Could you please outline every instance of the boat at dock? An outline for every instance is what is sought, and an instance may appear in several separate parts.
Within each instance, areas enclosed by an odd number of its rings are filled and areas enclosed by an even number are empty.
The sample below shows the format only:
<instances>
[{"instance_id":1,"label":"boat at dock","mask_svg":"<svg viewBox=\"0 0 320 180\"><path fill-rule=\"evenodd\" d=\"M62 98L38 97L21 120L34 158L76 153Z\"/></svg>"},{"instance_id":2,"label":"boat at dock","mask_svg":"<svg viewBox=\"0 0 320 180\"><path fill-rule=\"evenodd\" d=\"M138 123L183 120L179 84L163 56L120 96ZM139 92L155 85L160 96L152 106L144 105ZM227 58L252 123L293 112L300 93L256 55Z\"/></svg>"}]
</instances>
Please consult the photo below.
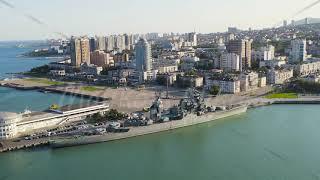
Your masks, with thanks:
<instances>
[{"instance_id":1,"label":"boat at dock","mask_svg":"<svg viewBox=\"0 0 320 180\"><path fill-rule=\"evenodd\" d=\"M147 126L134 127L130 128L130 131L121 133L109 133L102 135L89 136L73 137L49 142L52 148L60 148L76 146L92 144L105 142L123 139L140 136L144 135L157 133L176 129L195 125L199 124L206 123L217 120L242 114L247 111L247 105L239 105L225 110L221 110L204 114L200 116L196 114L189 114L180 120L176 120L160 123L158 123Z\"/></svg>"},{"instance_id":2,"label":"boat at dock","mask_svg":"<svg viewBox=\"0 0 320 180\"><path fill-rule=\"evenodd\" d=\"M179 104L168 109L164 110L162 106L161 95L157 97L149 109L149 113L150 119L148 119L147 123L137 123L127 122L132 125L130 127L126 127L126 130L119 130L120 126L119 122L112 123L111 126L115 131L106 131L109 132L101 135L84 136L67 138L51 141L50 145L54 148L60 148L105 142L128 138L150 134L186 127L209 122L216 120L241 114L247 112L247 105L240 105L220 106L216 107L212 106L207 106L204 102L203 94L191 88L188 92L187 96L182 99ZM144 117L140 117L140 119L145 119Z\"/></svg>"}]
</instances>

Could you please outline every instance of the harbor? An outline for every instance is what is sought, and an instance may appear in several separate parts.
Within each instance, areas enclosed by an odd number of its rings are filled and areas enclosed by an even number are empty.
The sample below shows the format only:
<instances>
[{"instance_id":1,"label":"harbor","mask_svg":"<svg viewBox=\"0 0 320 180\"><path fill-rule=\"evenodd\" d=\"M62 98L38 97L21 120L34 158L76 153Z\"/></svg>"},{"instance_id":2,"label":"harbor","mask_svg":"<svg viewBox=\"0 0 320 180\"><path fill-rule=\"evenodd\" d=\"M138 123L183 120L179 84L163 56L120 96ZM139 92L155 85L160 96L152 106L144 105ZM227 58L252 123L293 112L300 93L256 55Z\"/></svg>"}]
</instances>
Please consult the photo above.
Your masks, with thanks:
<instances>
[{"instance_id":1,"label":"harbor","mask_svg":"<svg viewBox=\"0 0 320 180\"><path fill-rule=\"evenodd\" d=\"M120 125L115 126L103 123L94 125L97 127L86 125L86 127L72 126L69 125L64 128L69 128L71 132L66 134L57 133L59 130L48 131L44 134L42 133L33 135L24 139L30 141L27 145L22 146L18 143L18 147L7 147L2 143L2 151L6 151L19 148L47 144L49 141L45 141L39 144L37 139L46 139L50 137L49 144L53 147L62 147L97 143L133 137L181 128L203 123L236 115L247 112L247 105L234 105L226 107L224 106L218 107L208 106L204 104L204 99L198 91L192 90L190 89L188 97L181 99L179 106L174 106L165 111L162 106L162 102L159 96L150 107L149 117L146 119L142 114L135 119L140 124L130 124L133 120L131 116L125 121L120 124L116 121L113 123L117 123ZM109 106L101 104L95 105L88 105L85 107L80 106L66 108L62 107L61 110L51 110L51 113L58 112L57 116L53 114L48 117L49 113L41 115L40 120L32 120L35 122L40 121L41 125L34 125L29 123L31 120L20 120L21 117L17 114L10 113L2 113L0 119L8 124L1 124L5 127L10 127L10 131L6 132L6 136L3 138L14 138L17 132L31 131L30 127L44 128L71 122L84 120L91 114L103 112L105 109L107 112ZM82 132L88 132L91 129L90 135L83 135ZM127 129L127 131L122 131L124 125ZM31 114L29 114L27 119L30 119ZM98 136L95 132L101 132ZM30 143L35 139L36 139L35 143ZM77 132L81 134L78 135L74 134ZM53 137L52 134L58 135ZM141 123L145 120L145 124ZM18 139L19 143L22 139ZM28 125L28 127L23 126Z\"/></svg>"},{"instance_id":2,"label":"harbor","mask_svg":"<svg viewBox=\"0 0 320 180\"><path fill-rule=\"evenodd\" d=\"M134 137L151 134L167 131L173 130L186 127L209 122L233 116L240 115L248 110L246 106L240 106L233 109L223 111L205 115L200 117L196 115L191 115L186 118L179 120L162 123L150 125L151 126L132 127L129 132L121 133L113 133L104 135L94 136L85 136L74 138L68 138L64 140L50 141L50 146L54 148L59 148L75 146L106 142Z\"/></svg>"},{"instance_id":3,"label":"harbor","mask_svg":"<svg viewBox=\"0 0 320 180\"><path fill-rule=\"evenodd\" d=\"M99 125L83 127L74 126L74 128L80 130L67 132L70 125L66 125L65 130L58 130L58 132L66 132L56 136L41 136L43 135L37 136L26 139L21 139L10 141L5 141L1 143L0 152L5 152L14 150L38 147L47 147L58 148L83 145L99 143L112 141L140 136L173 130L181 128L228 118L246 113L247 108L257 108L263 106L289 104L287 105L316 104L320 104L320 98L313 96L305 96L294 99L267 99L262 97L258 97L247 99L242 105L216 106L212 109L211 106L204 106L204 102L208 102L208 99L202 99L200 93L195 91L188 92L196 94L189 94L189 97L185 101L181 100L179 107L183 106L185 110L184 113L180 110L176 111L174 105L172 110L168 109L169 117L166 113L159 109L161 104L159 99L154 101L152 106L150 108L150 120L153 119L153 121L145 121L146 124L137 125L129 124L125 121L120 121L119 126L110 128L113 123L103 123ZM120 132L123 127L127 128L127 132ZM170 112L178 113L171 118ZM192 108L188 110L187 103ZM89 135L85 135L84 132L90 132ZM95 133L98 129L102 133ZM143 116L137 119L144 119ZM49 134L55 133L57 132L49 132ZM133 122L131 120L127 122ZM102 132L101 129L105 129Z\"/></svg>"},{"instance_id":4,"label":"harbor","mask_svg":"<svg viewBox=\"0 0 320 180\"><path fill-rule=\"evenodd\" d=\"M169 179L173 176L189 180L204 176L210 179L213 175L219 179L249 179L254 176L258 179L271 176L284 177L295 180L302 179L312 179L312 172L318 169L316 165L318 161L317 150L319 146L318 133L319 119L310 117L319 116L317 105L277 105L275 106L266 106L249 110L244 114L220 120L159 133L96 144L58 149L52 149L45 147L27 149L0 154L1 167L2 171L0 177L12 176L8 179L20 179L24 177L35 179L48 175L48 180L76 178L80 179L118 177L115 179L151 179L155 176L159 179ZM289 121L283 120L288 111L292 111ZM76 173L80 170L93 173L94 177L87 173ZM176 166L181 162L186 165L180 168ZM245 173L239 172L243 169L251 170ZM27 173L32 171L38 169L38 173ZM137 167L137 162L145 165ZM289 171L294 168L299 168L295 171ZM21 173L12 173L14 170ZM165 172L173 172L173 175ZM260 159L264 159L262 164ZM309 148L305 148L307 144ZM58 173L62 171L66 173Z\"/></svg>"}]
</instances>

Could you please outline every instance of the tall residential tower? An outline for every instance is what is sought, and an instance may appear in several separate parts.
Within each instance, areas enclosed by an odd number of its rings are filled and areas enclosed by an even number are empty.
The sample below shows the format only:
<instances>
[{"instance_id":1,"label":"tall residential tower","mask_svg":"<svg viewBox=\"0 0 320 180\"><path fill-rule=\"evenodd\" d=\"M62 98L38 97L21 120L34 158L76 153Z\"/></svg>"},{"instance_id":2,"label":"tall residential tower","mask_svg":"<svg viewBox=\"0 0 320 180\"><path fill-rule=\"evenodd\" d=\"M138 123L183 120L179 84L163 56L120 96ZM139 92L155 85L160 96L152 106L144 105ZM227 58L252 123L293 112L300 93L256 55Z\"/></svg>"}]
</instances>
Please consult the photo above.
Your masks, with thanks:
<instances>
[{"instance_id":1,"label":"tall residential tower","mask_svg":"<svg viewBox=\"0 0 320 180\"><path fill-rule=\"evenodd\" d=\"M72 37L71 40L71 62L73 66L80 67L81 64L84 63L90 64L90 43L89 39L85 37L79 38Z\"/></svg>"},{"instance_id":2,"label":"tall residential tower","mask_svg":"<svg viewBox=\"0 0 320 180\"><path fill-rule=\"evenodd\" d=\"M251 68L251 57L252 51L251 47L252 43L252 40L230 40L227 49L229 53L234 53L240 56L240 70L245 70L249 68Z\"/></svg>"},{"instance_id":3,"label":"tall residential tower","mask_svg":"<svg viewBox=\"0 0 320 180\"><path fill-rule=\"evenodd\" d=\"M296 39L291 41L291 50L289 59L289 63L293 64L301 62L306 60L307 56L306 44L306 40L305 39L303 40Z\"/></svg>"},{"instance_id":4,"label":"tall residential tower","mask_svg":"<svg viewBox=\"0 0 320 180\"><path fill-rule=\"evenodd\" d=\"M147 41L147 40L144 39L140 39L136 45L135 47L136 55L136 69L138 72L142 72L151 71L152 67L152 60L151 47Z\"/></svg>"}]
</instances>

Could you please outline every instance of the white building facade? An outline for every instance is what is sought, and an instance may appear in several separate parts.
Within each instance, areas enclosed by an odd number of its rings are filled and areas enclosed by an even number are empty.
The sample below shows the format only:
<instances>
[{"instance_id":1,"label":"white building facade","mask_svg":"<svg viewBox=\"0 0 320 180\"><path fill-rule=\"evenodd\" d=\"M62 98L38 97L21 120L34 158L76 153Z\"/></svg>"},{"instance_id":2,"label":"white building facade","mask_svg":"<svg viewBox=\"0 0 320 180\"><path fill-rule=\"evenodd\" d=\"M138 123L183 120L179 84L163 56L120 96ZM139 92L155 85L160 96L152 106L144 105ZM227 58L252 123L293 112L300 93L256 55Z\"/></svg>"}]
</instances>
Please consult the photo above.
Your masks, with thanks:
<instances>
[{"instance_id":1,"label":"white building facade","mask_svg":"<svg viewBox=\"0 0 320 180\"><path fill-rule=\"evenodd\" d=\"M138 43L137 43L135 47L136 51L136 69L138 72L142 72L151 71L152 67L152 60L151 47L148 42L144 39L140 39Z\"/></svg>"},{"instance_id":2,"label":"white building facade","mask_svg":"<svg viewBox=\"0 0 320 180\"><path fill-rule=\"evenodd\" d=\"M239 93L241 92L240 85L240 81L238 80L221 80L207 79L206 82L206 89L210 90L213 86L219 86L222 93L227 93L234 94Z\"/></svg>"},{"instance_id":3,"label":"white building facade","mask_svg":"<svg viewBox=\"0 0 320 180\"><path fill-rule=\"evenodd\" d=\"M220 68L224 70L225 71L240 71L240 56L234 53L224 53L221 55L220 62Z\"/></svg>"},{"instance_id":4,"label":"white building facade","mask_svg":"<svg viewBox=\"0 0 320 180\"><path fill-rule=\"evenodd\" d=\"M16 138L22 135L28 134L40 129L51 128L49 127L58 126L67 123L84 120L89 115L99 113L103 113L109 110L109 105L103 103L99 103L90 106L84 107L80 107L76 109L71 109L63 111L58 110L49 112L39 112L27 114L20 114L8 112L0 112L0 140Z\"/></svg>"},{"instance_id":5,"label":"white building facade","mask_svg":"<svg viewBox=\"0 0 320 180\"><path fill-rule=\"evenodd\" d=\"M298 63L306 60L307 56L306 41L307 40L300 40L296 39L291 41L291 50L289 59L289 63L292 64Z\"/></svg>"},{"instance_id":6,"label":"white building facade","mask_svg":"<svg viewBox=\"0 0 320 180\"><path fill-rule=\"evenodd\" d=\"M293 70L291 69L277 70L274 69L270 70L267 74L267 80L268 84L283 84L289 80L289 79L293 77Z\"/></svg>"},{"instance_id":7,"label":"white building facade","mask_svg":"<svg viewBox=\"0 0 320 180\"><path fill-rule=\"evenodd\" d=\"M275 57L275 47L271 45L268 45L268 46L260 48L259 50L253 51L252 52L252 60L255 61L264 61L273 60Z\"/></svg>"}]
</instances>

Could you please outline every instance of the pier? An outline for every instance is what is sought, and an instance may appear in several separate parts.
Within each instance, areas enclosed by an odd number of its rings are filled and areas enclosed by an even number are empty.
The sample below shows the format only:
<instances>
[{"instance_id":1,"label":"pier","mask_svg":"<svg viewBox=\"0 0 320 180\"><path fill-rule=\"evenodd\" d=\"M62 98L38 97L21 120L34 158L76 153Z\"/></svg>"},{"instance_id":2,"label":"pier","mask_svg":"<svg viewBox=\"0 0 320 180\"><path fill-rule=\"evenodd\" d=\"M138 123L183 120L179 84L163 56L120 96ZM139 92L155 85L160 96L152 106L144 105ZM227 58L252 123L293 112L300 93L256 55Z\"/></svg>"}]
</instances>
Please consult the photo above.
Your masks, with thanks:
<instances>
[{"instance_id":1,"label":"pier","mask_svg":"<svg viewBox=\"0 0 320 180\"><path fill-rule=\"evenodd\" d=\"M37 147L50 145L49 144L49 142L50 142L48 138L43 138L41 139L31 140L27 141L29 140L9 141L1 141L0 144L0 153L12 151L31 148Z\"/></svg>"}]
</instances>

